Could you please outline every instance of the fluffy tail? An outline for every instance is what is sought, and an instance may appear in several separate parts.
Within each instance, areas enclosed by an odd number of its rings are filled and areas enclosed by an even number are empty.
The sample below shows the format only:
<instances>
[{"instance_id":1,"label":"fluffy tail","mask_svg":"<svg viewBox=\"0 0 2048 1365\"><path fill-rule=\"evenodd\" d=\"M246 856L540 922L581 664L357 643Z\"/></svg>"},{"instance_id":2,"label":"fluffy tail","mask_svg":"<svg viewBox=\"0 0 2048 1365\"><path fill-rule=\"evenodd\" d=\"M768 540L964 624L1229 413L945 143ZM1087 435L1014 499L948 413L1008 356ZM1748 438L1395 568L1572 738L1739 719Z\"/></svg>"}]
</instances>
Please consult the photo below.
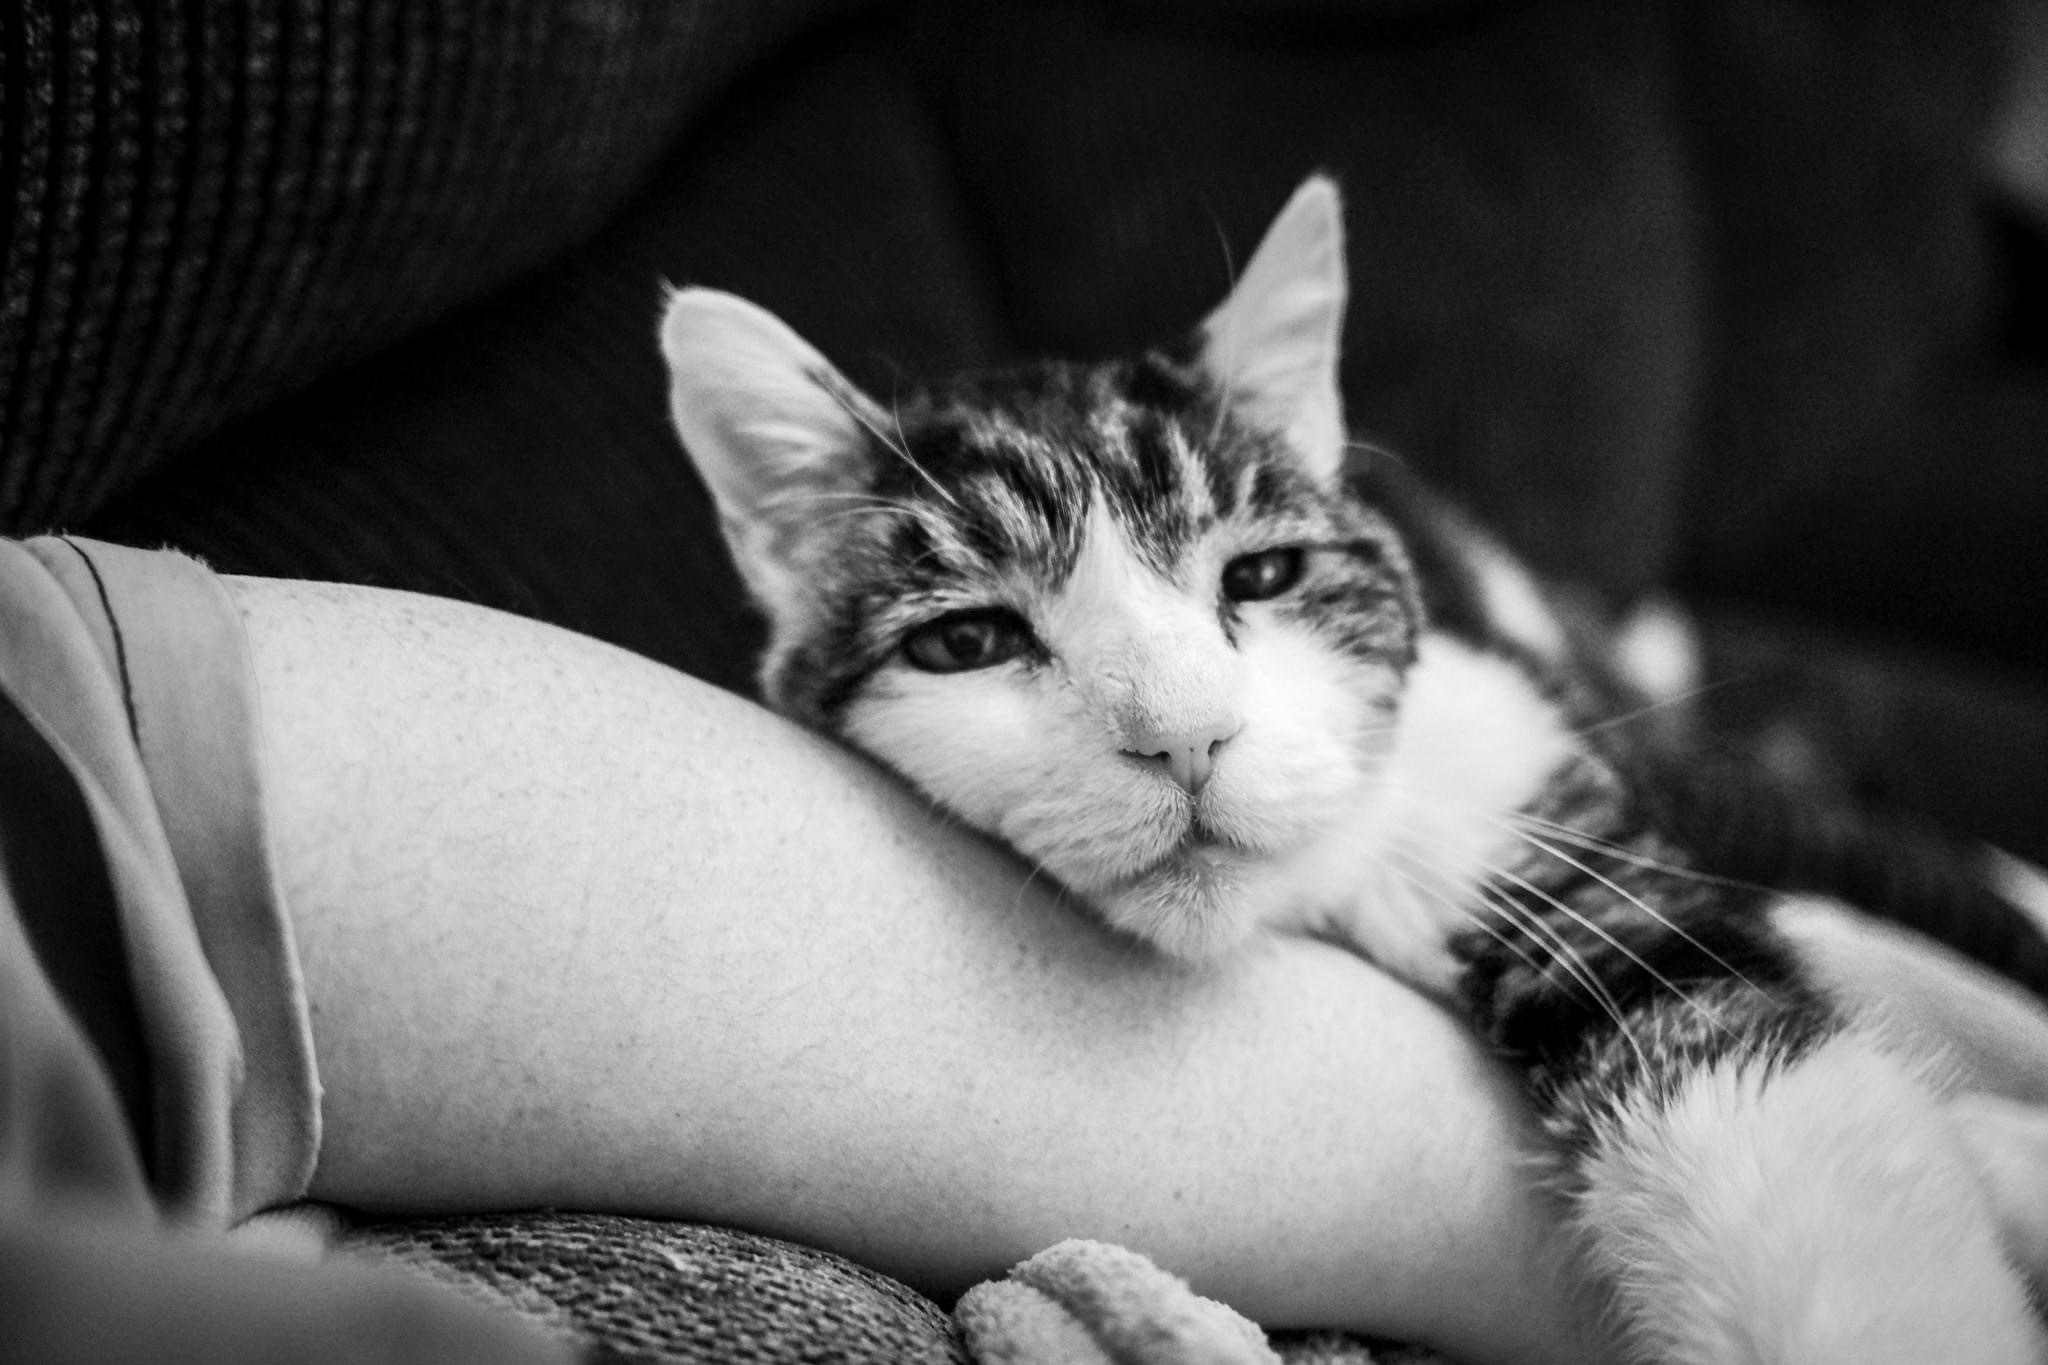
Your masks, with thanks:
<instances>
[{"instance_id":1,"label":"fluffy tail","mask_svg":"<svg viewBox=\"0 0 2048 1365\"><path fill-rule=\"evenodd\" d=\"M1640 1359L1666 1365L1874 1365L2035 1365L2048 1360L2048 1337L2000 1244L1997 1226L1970 1154L1936 1088L1913 1066L1854 1031L1836 1035L1787 1066L1731 1059L1692 1074L1664 1097L1645 1096L1608 1122L1578 1164L1580 1213L1593 1270L1612 1289L1621 1331Z\"/></svg>"}]
</instances>

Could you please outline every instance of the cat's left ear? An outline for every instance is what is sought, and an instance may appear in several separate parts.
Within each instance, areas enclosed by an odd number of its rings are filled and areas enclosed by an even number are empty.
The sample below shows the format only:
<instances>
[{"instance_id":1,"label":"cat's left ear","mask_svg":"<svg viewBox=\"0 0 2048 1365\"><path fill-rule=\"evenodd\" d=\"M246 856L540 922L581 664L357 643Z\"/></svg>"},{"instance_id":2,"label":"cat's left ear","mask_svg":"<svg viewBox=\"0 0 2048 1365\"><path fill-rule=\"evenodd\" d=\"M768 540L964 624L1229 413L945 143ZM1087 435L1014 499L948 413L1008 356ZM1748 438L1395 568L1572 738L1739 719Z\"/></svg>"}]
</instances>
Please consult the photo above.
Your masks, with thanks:
<instances>
[{"instance_id":1,"label":"cat's left ear","mask_svg":"<svg viewBox=\"0 0 2048 1365\"><path fill-rule=\"evenodd\" d=\"M1338 365L1347 283L1340 198L1334 181L1320 173L1303 182L1280 212L1226 300L1204 321L1199 332L1203 365L1232 406L1250 421L1285 437L1311 474L1323 481L1334 479L1343 461L1345 438Z\"/></svg>"}]
</instances>

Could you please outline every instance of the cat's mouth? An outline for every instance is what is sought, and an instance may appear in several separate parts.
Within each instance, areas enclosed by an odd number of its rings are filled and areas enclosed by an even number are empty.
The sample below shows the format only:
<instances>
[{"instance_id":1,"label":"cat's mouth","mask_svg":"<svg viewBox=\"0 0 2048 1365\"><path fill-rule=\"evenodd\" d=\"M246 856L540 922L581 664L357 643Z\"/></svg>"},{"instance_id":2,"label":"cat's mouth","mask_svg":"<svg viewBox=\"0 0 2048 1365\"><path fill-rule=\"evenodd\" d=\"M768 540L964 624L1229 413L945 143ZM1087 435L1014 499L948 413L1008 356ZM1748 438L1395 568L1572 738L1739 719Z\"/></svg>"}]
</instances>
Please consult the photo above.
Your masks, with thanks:
<instances>
[{"instance_id":1,"label":"cat's mouth","mask_svg":"<svg viewBox=\"0 0 2048 1365\"><path fill-rule=\"evenodd\" d=\"M1241 862L1245 856L1243 852L1222 841L1191 836L1169 852L1161 865L1178 862L1197 878L1212 877Z\"/></svg>"},{"instance_id":2,"label":"cat's mouth","mask_svg":"<svg viewBox=\"0 0 2048 1365\"><path fill-rule=\"evenodd\" d=\"M1211 878L1265 856L1262 850L1253 849L1207 826L1198 817L1190 823L1186 833L1159 858L1127 879L1127 884L1141 882L1171 870L1182 869L1198 879Z\"/></svg>"},{"instance_id":3,"label":"cat's mouth","mask_svg":"<svg viewBox=\"0 0 2048 1365\"><path fill-rule=\"evenodd\" d=\"M1241 941L1256 922L1245 896L1265 855L1199 826L1193 826L1153 862L1098 893L1093 899L1110 922L1146 940L1173 957L1194 961L1210 959Z\"/></svg>"}]
</instances>

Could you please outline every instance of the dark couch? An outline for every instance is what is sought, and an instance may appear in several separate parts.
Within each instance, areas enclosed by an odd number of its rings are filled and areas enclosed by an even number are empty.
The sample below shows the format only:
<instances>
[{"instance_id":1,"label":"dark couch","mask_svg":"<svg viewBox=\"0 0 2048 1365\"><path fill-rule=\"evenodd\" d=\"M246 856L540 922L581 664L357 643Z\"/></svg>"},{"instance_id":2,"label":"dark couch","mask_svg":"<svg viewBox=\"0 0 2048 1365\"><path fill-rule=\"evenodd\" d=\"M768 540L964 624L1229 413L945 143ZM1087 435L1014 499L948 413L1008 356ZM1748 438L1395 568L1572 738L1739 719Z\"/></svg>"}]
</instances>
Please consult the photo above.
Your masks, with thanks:
<instances>
[{"instance_id":1,"label":"dark couch","mask_svg":"<svg viewBox=\"0 0 2048 1365\"><path fill-rule=\"evenodd\" d=\"M1355 424L1474 504L1535 562L1613 605L1663 590L1697 610L1709 641L1708 722L1794 779L1907 810L2048 860L2048 637L2036 626L2048 563L2048 234L1991 154L2010 129L2026 30L2003 0L1389 0L880 4L843 0L431 0L63 5L29 0L0 19L0 532L68 529L194 550L225 571L341 579L449 594L555 621L743 690L755 635L694 479L667 430L654 330L663 280L721 285L767 304L870 387L1045 350L1092 354L1174 334L1204 314L1287 191L1312 167L1334 170L1348 191L1355 301L1346 341L1345 392Z\"/></svg>"}]
</instances>

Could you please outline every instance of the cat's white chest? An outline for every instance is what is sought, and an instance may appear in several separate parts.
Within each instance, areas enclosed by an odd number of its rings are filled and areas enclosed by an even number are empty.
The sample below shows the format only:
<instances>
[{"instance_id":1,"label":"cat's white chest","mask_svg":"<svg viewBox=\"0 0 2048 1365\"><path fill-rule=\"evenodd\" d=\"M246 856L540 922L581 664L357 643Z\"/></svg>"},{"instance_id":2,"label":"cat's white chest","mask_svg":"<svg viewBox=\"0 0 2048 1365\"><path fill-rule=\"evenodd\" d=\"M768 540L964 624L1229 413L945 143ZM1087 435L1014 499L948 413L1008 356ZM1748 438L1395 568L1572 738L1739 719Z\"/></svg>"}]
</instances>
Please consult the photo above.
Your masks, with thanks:
<instances>
[{"instance_id":1,"label":"cat's white chest","mask_svg":"<svg viewBox=\"0 0 2048 1365\"><path fill-rule=\"evenodd\" d=\"M1517 821L1579 744L1560 712L1515 664L1444 635L1426 634L1405 687L1399 725L1384 768L1352 819L1313 849L1300 866L1310 927L1352 943L1388 969L1433 991L1452 987L1457 969L1446 948L1448 935L1486 916L1485 884L1511 860L1519 845Z\"/></svg>"}]
</instances>

